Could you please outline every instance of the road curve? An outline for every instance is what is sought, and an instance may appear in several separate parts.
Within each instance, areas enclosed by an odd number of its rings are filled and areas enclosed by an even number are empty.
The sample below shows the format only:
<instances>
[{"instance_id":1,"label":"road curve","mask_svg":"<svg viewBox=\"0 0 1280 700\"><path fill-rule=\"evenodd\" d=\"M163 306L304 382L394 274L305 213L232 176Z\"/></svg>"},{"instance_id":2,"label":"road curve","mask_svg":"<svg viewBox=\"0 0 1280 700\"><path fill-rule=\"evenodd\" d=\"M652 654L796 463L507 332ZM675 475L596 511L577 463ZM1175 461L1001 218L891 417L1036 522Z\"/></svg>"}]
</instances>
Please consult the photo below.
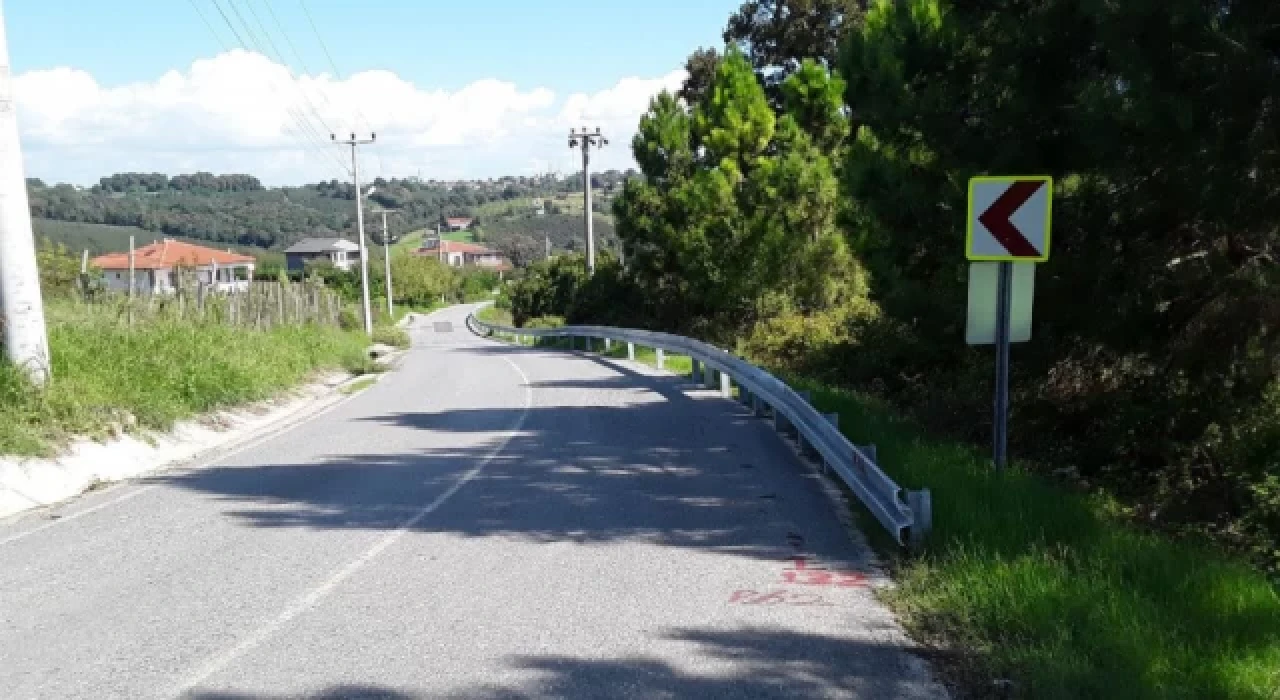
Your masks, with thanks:
<instances>
[{"instance_id":1,"label":"road curve","mask_svg":"<svg viewBox=\"0 0 1280 700\"><path fill-rule=\"evenodd\" d=\"M456 306L413 323L414 346L398 371L318 417L250 448L207 464L95 492L71 503L0 522L0 698L198 698L206 700L309 698L945 698L866 584L865 551L853 543L820 485L768 427L732 403L640 365L580 355L509 347L471 336L462 323L469 308Z\"/></svg>"}]
</instances>

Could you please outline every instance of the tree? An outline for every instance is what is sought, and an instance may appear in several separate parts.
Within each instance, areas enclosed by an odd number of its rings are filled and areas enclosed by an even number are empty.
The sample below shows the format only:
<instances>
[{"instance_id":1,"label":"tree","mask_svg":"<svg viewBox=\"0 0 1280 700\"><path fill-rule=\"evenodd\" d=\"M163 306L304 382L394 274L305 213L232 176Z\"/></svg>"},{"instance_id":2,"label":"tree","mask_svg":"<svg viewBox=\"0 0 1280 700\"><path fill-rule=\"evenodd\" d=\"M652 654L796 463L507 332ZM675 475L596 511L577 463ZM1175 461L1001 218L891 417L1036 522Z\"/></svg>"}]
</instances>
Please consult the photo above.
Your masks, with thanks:
<instances>
[{"instance_id":1,"label":"tree","mask_svg":"<svg viewBox=\"0 0 1280 700\"><path fill-rule=\"evenodd\" d=\"M880 367L880 377L914 377L927 385L931 402L959 415L985 408L973 386L958 379L975 359L960 343L966 266L960 257L966 180L981 173L1046 173L1056 177L1052 261L1037 268L1035 341L1019 348L1013 387L1021 412L1012 440L1026 454L1046 445L1093 477L1102 466L1125 465L1126 492L1149 494L1160 512L1210 517L1237 530L1269 531L1271 552L1280 536L1280 502L1268 494L1280 446L1274 426L1280 347L1276 221L1280 221L1280 112L1280 54L1274 3L1176 1L1080 4L1069 0L1001 1L982 4L914 0L877 3L849 44L841 66L857 135L845 161L845 194L852 202L850 241L872 269L875 295L898 329L893 367Z\"/></svg>"},{"instance_id":2,"label":"tree","mask_svg":"<svg viewBox=\"0 0 1280 700\"><path fill-rule=\"evenodd\" d=\"M694 105L701 102L714 79L716 70L721 58L719 52L713 48L699 48L686 59L685 69L688 75L676 96L684 101L686 105Z\"/></svg>"},{"instance_id":3,"label":"tree","mask_svg":"<svg viewBox=\"0 0 1280 700\"><path fill-rule=\"evenodd\" d=\"M800 67L805 59L813 59L825 68L834 69L837 63L842 42L849 29L858 26L868 0L749 0L729 20L723 34L724 42L742 50L760 77L771 100L778 103L780 85Z\"/></svg>"},{"instance_id":4,"label":"tree","mask_svg":"<svg viewBox=\"0 0 1280 700\"><path fill-rule=\"evenodd\" d=\"M628 181L613 206L630 276L646 293L641 312L657 327L681 330L702 322L711 333L748 327L780 302L817 310L841 301L843 296L821 280L845 279L854 264L835 230L837 196L834 164L792 114L777 117L745 56L732 47L717 66L714 80L691 112L667 92L658 95L642 118L632 151L645 177ZM793 79L811 87L791 86L796 107L824 138L848 128L838 121L825 122L814 115L839 114L839 82L810 73Z\"/></svg>"}]
</instances>

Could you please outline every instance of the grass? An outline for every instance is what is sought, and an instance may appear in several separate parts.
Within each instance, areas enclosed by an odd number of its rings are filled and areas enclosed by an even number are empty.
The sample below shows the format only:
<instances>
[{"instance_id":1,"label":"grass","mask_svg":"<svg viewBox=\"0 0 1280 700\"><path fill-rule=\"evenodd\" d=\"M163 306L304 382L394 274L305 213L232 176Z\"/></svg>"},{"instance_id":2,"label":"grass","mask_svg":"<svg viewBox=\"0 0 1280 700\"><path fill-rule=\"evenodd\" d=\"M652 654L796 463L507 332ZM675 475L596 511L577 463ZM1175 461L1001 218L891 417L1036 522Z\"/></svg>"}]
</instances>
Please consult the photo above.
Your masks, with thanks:
<instances>
[{"instance_id":1,"label":"grass","mask_svg":"<svg viewBox=\"0 0 1280 700\"><path fill-rule=\"evenodd\" d=\"M886 597L915 636L951 651L947 667L962 685L989 689L993 677L1013 680L1015 698L1280 698L1280 592L1261 575L1202 546L1137 531L1119 521L1116 507L1106 499L1070 491L1043 478L1013 469L997 475L985 455L963 445L927 438L916 426L897 418L888 407L862 395L801 382L820 410L839 412L842 429L855 444L876 443L881 464L892 477L908 488L930 487L933 495L935 531L921 556L894 561L900 586Z\"/></svg>"},{"instance_id":2,"label":"grass","mask_svg":"<svg viewBox=\"0 0 1280 700\"><path fill-rule=\"evenodd\" d=\"M492 324L505 326L509 327L513 325L513 320L510 310L500 309L495 305L490 305L481 309L476 313L476 317L481 321Z\"/></svg>"},{"instance_id":3,"label":"grass","mask_svg":"<svg viewBox=\"0 0 1280 700\"><path fill-rule=\"evenodd\" d=\"M346 395L351 395L368 388L375 384L377 380L370 377L364 377L344 386L339 390Z\"/></svg>"},{"instance_id":4,"label":"grass","mask_svg":"<svg viewBox=\"0 0 1280 700\"><path fill-rule=\"evenodd\" d=\"M14 367L0 363L0 455L48 455L73 436L102 437L124 428L168 429L175 421L216 409L268 398L300 383L320 369L343 367L359 375L377 367L363 354L368 342L362 334L317 326L281 326L265 331L195 321L152 320L128 329L109 316L79 317L71 305L49 304L53 382L41 393L31 388Z\"/></svg>"},{"instance_id":5,"label":"grass","mask_svg":"<svg viewBox=\"0 0 1280 700\"><path fill-rule=\"evenodd\" d=\"M421 248L428 229L418 229L405 234L392 245L392 249L412 251ZM459 242L475 242L474 232L470 231L459 231L455 232L447 232L440 234L443 240Z\"/></svg>"}]
</instances>

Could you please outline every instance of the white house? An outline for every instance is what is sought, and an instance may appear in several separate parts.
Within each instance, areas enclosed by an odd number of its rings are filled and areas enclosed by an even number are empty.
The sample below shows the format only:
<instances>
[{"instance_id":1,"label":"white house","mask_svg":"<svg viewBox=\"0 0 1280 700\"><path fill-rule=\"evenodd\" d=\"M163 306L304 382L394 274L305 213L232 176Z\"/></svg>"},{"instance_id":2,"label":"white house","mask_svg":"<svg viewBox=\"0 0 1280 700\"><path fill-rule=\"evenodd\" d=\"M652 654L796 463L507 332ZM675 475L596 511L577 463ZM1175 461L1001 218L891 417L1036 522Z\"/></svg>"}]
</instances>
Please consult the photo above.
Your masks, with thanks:
<instances>
[{"instance_id":1,"label":"white house","mask_svg":"<svg viewBox=\"0 0 1280 700\"><path fill-rule=\"evenodd\" d=\"M178 283L177 270L188 270L199 285L211 285L214 290L225 292L247 290L252 279L256 261L253 257L172 240L165 239L136 249L133 256L134 288L137 293L171 293ZM93 259L91 264L103 273L106 288L114 290L129 290L129 252L104 254Z\"/></svg>"},{"instance_id":2,"label":"white house","mask_svg":"<svg viewBox=\"0 0 1280 700\"><path fill-rule=\"evenodd\" d=\"M303 271L307 262L318 260L328 260L338 269L349 270L359 262L359 245L342 238L308 238L299 241L285 251L287 269L291 271Z\"/></svg>"}]
</instances>

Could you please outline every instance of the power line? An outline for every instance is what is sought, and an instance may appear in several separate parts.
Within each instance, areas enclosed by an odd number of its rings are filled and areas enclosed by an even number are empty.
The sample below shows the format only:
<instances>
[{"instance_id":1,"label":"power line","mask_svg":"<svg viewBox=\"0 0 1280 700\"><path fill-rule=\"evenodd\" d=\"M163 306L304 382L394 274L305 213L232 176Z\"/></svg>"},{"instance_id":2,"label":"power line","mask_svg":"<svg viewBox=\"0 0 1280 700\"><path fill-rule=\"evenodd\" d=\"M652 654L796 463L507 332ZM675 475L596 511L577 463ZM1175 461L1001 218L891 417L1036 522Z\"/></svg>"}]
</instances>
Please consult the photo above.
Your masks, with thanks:
<instances>
[{"instance_id":1,"label":"power line","mask_svg":"<svg viewBox=\"0 0 1280 700\"><path fill-rule=\"evenodd\" d=\"M302 111L288 104L286 110L305 135L318 150L331 160L343 172L349 174L342 162L338 159L326 148L323 137L324 132L330 131L321 118L320 120L325 129L317 129ZM226 0L234 15L240 20L246 33L250 38L254 48L259 53L266 54L261 42L239 10L234 0ZM284 66L290 75L290 81L294 82L292 73L286 62ZM230 24L229 18L222 12L224 19ZM242 46L248 50L250 48L241 40ZM214 4L221 8L217 0L213 0ZM236 31L237 37L241 35Z\"/></svg>"},{"instance_id":2,"label":"power line","mask_svg":"<svg viewBox=\"0 0 1280 700\"><path fill-rule=\"evenodd\" d=\"M319 112L314 104L297 83L297 78L277 47L269 32L257 14L253 6L252 0L246 0L246 4L272 50L277 61L286 68L289 73L292 85L302 97L312 114L323 127L325 132L332 133L332 129Z\"/></svg>"},{"instance_id":3,"label":"power line","mask_svg":"<svg viewBox=\"0 0 1280 700\"><path fill-rule=\"evenodd\" d=\"M299 3L302 8L315 35L337 79L341 79L342 75L321 35L307 6L305 0L299 0ZM366 128L373 129L372 125L359 108L358 101L352 104L358 121L363 121Z\"/></svg>"},{"instance_id":4,"label":"power line","mask_svg":"<svg viewBox=\"0 0 1280 700\"><path fill-rule=\"evenodd\" d=\"M296 109L286 105L286 110L297 128L291 128L288 124L282 125L289 130L303 147L319 154L322 161L327 160L346 175L350 172L324 144L323 139L310 123ZM210 0L242 48L250 50L240 32L217 0ZM206 25L224 50L231 49L213 29L212 25L206 20ZM203 20L203 15L193 0L192 4ZM232 11L239 16L233 5Z\"/></svg>"}]
</instances>

